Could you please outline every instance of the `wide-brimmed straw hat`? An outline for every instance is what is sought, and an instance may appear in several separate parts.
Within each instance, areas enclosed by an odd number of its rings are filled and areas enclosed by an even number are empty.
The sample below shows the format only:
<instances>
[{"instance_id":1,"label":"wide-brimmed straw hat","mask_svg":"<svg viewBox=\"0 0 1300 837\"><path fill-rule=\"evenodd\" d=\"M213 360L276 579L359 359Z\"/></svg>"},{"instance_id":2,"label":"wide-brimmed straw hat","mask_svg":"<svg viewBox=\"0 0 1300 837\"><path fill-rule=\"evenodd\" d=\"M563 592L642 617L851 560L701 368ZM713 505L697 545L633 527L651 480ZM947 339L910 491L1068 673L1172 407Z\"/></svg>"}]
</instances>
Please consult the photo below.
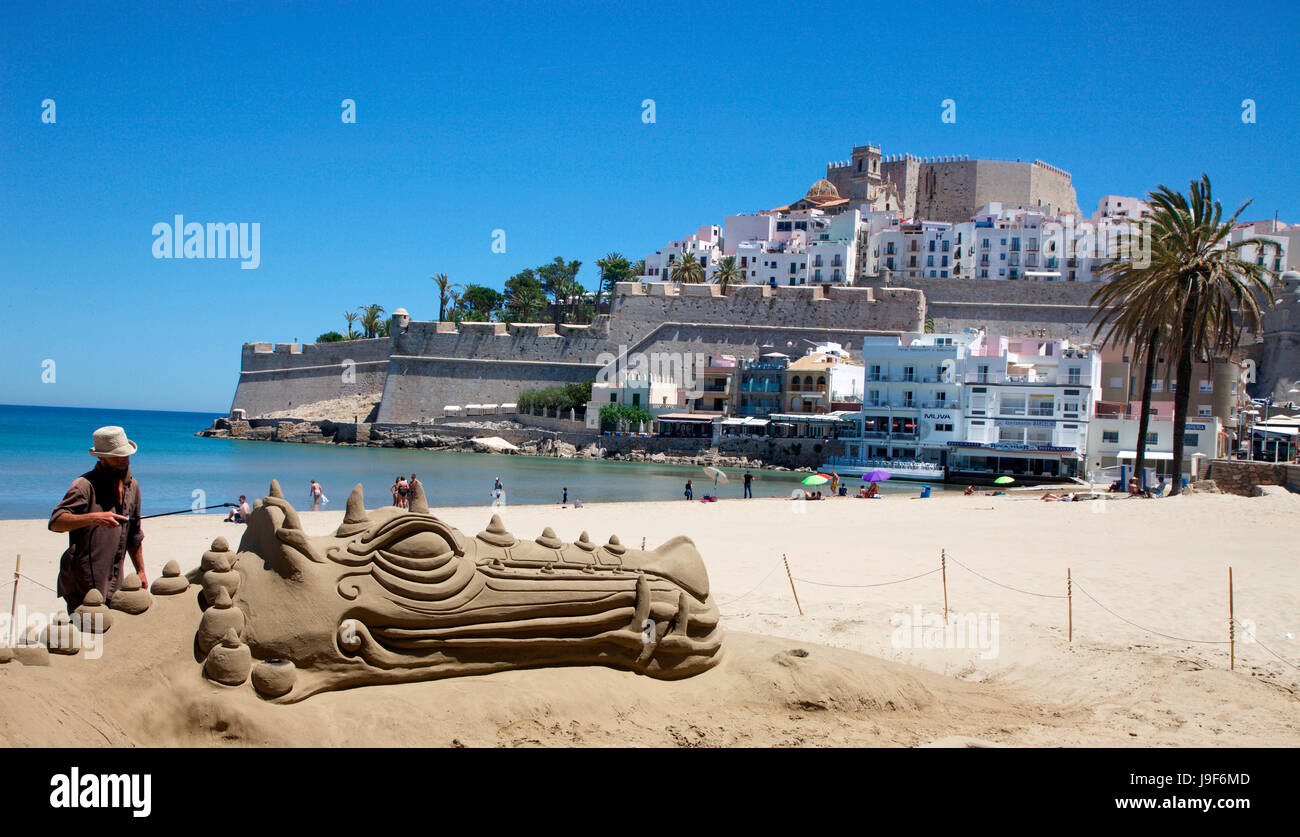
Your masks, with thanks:
<instances>
[{"instance_id":1,"label":"wide-brimmed straw hat","mask_svg":"<svg viewBox=\"0 0 1300 837\"><path fill-rule=\"evenodd\" d=\"M98 457L128 457L134 455L138 449L136 443L128 439L125 430L118 426L107 426L97 429L93 434L93 447L88 451L92 455Z\"/></svg>"}]
</instances>

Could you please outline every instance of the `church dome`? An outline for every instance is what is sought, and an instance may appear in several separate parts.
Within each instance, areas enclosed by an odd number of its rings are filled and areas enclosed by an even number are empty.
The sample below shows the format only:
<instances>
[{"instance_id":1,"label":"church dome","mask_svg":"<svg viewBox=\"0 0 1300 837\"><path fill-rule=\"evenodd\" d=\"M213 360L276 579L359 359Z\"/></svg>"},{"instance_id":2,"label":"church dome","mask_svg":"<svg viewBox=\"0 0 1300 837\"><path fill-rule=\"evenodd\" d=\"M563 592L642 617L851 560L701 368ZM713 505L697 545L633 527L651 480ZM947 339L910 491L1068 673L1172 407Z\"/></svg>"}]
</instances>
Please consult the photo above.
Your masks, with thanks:
<instances>
[{"instance_id":1,"label":"church dome","mask_svg":"<svg viewBox=\"0 0 1300 837\"><path fill-rule=\"evenodd\" d=\"M829 181L823 178L815 182L809 189L805 197L809 199L817 199L822 200L835 199L839 199L839 194L835 186Z\"/></svg>"}]
</instances>

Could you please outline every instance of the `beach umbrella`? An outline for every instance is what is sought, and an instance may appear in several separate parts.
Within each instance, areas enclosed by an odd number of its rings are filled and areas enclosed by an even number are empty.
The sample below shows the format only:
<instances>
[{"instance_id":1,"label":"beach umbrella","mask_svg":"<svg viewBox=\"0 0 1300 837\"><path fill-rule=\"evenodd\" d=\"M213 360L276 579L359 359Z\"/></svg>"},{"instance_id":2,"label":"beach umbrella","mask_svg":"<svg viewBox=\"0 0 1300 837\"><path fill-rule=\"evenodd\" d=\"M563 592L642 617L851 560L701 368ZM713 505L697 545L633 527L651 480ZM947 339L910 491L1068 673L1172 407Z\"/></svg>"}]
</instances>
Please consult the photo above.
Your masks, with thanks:
<instances>
[{"instance_id":1,"label":"beach umbrella","mask_svg":"<svg viewBox=\"0 0 1300 837\"><path fill-rule=\"evenodd\" d=\"M878 482L888 480L891 476L889 472L882 470L873 470L862 475L862 480L870 482Z\"/></svg>"},{"instance_id":2,"label":"beach umbrella","mask_svg":"<svg viewBox=\"0 0 1300 837\"><path fill-rule=\"evenodd\" d=\"M829 478L822 474L813 474L803 479L801 483L805 485L810 485L814 486L824 484L829 482Z\"/></svg>"},{"instance_id":3,"label":"beach umbrella","mask_svg":"<svg viewBox=\"0 0 1300 837\"><path fill-rule=\"evenodd\" d=\"M714 486L716 491L716 486L719 481L726 482L728 481L726 474L720 469L714 466L705 466L704 469L705 473L713 478Z\"/></svg>"},{"instance_id":4,"label":"beach umbrella","mask_svg":"<svg viewBox=\"0 0 1300 837\"><path fill-rule=\"evenodd\" d=\"M1007 476L1001 476L994 480L994 484L1001 485L1006 485L1011 484L1015 482L1014 478Z\"/></svg>"}]
</instances>

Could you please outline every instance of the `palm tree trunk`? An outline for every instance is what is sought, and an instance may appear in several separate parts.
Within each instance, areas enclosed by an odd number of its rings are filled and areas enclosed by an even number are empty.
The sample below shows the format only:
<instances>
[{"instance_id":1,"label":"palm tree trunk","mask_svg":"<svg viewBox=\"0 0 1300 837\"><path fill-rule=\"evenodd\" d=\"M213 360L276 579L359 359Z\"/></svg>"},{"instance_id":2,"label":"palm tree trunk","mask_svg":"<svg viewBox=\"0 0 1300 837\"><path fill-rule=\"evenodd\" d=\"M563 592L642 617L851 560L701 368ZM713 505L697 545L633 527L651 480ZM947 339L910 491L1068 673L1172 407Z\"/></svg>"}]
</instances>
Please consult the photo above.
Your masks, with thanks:
<instances>
[{"instance_id":1,"label":"palm tree trunk","mask_svg":"<svg viewBox=\"0 0 1300 837\"><path fill-rule=\"evenodd\" d=\"M1183 448L1185 437L1185 428L1190 397L1193 360L1193 344L1192 335L1195 324L1195 316L1199 301L1195 292L1189 292L1182 315L1177 376L1176 380L1178 388L1175 394L1174 407L1173 452L1173 484L1170 496L1179 495L1182 490L1183 464Z\"/></svg>"},{"instance_id":2,"label":"palm tree trunk","mask_svg":"<svg viewBox=\"0 0 1300 837\"><path fill-rule=\"evenodd\" d=\"M1142 398L1135 457L1135 474L1139 479L1142 488L1146 489L1144 471L1150 408L1151 402L1151 384L1154 371L1159 327L1152 327L1146 348Z\"/></svg>"}]
</instances>

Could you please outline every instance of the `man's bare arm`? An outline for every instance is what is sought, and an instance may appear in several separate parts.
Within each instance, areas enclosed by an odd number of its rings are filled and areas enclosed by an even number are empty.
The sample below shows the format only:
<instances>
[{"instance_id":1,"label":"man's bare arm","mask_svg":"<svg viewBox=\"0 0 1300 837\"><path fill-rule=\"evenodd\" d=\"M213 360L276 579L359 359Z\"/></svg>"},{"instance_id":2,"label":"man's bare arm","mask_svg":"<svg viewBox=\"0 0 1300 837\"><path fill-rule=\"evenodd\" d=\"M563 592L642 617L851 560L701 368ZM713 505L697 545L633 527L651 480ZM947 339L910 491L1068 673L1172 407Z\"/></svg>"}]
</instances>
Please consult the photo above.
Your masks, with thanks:
<instances>
[{"instance_id":1,"label":"man's bare arm","mask_svg":"<svg viewBox=\"0 0 1300 837\"><path fill-rule=\"evenodd\" d=\"M81 514L67 513L59 515L49 522L48 528L54 532L69 532L89 526L98 526L106 528L115 528L128 521L126 516L110 512L93 512Z\"/></svg>"}]
</instances>

